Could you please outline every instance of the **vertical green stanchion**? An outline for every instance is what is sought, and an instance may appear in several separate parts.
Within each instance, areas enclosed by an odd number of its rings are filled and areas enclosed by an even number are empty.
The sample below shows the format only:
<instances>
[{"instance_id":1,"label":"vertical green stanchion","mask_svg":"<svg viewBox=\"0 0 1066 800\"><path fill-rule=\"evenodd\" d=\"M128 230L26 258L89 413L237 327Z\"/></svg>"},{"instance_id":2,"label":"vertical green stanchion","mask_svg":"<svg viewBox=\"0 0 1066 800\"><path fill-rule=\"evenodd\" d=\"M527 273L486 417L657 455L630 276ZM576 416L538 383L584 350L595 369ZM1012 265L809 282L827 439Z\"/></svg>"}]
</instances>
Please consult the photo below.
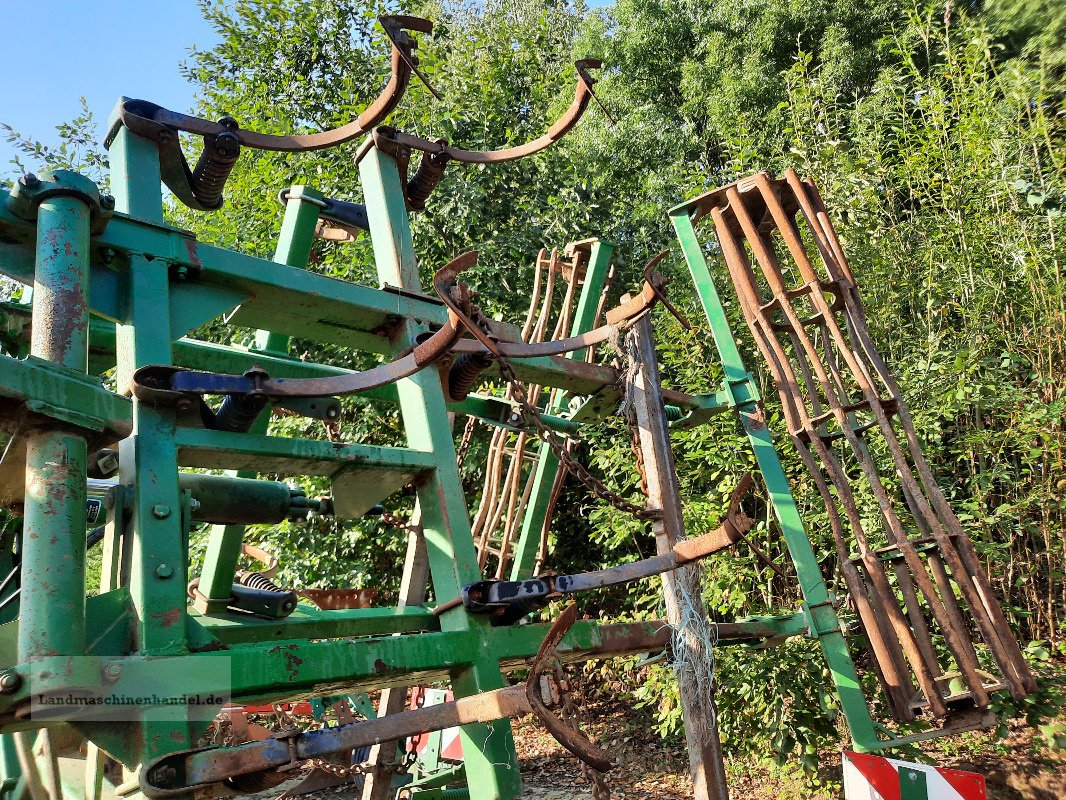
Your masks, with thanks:
<instances>
[{"instance_id":1,"label":"vertical green stanchion","mask_svg":"<svg viewBox=\"0 0 1066 800\"><path fill-rule=\"evenodd\" d=\"M245 528L241 525L213 525L211 531L198 587L200 595L196 604L198 609L205 614L224 610L227 606L243 540ZM274 261L294 267L305 267L310 255L322 194L302 186L293 186L289 193ZM256 336L254 349L271 355L286 355L289 343L289 336L260 329ZM257 435L266 433L269 425L270 412L267 408L251 427L249 432ZM258 473L250 471L228 471L227 474L242 478L256 478Z\"/></svg>"},{"instance_id":2,"label":"vertical green stanchion","mask_svg":"<svg viewBox=\"0 0 1066 800\"><path fill-rule=\"evenodd\" d=\"M550 505L552 489L559 471L559 461L548 445L542 441L539 445L533 485L522 519L522 526L511 573L511 580L521 580L532 577L543 528ZM595 241L592 245L581 294L576 309L569 336L575 336L590 330L594 324L598 303L610 263L613 247L610 243ZM550 414L556 414L566 405L566 393L558 391L554 402L546 411ZM568 352L566 358L584 358L584 349Z\"/></svg>"},{"instance_id":3,"label":"vertical green stanchion","mask_svg":"<svg viewBox=\"0 0 1066 800\"><path fill-rule=\"evenodd\" d=\"M410 448L435 454L437 461L434 473L418 487L418 499L435 595L440 601L458 596L462 585L478 580L480 576L442 388L437 370L427 368L397 383L401 411ZM374 147L361 161L360 170L379 279L405 290L420 291L421 286L398 169L394 160ZM464 727L461 734L468 781L472 800L508 800L519 797L522 787L509 719ZM441 615L442 630L474 629L482 641L470 656L470 665L452 673L453 688L457 696L466 696L506 685L491 643L489 620L470 617L461 606ZM398 351L410 346L423 328L409 319L392 340Z\"/></svg>"},{"instance_id":4,"label":"vertical green stanchion","mask_svg":"<svg viewBox=\"0 0 1066 800\"><path fill-rule=\"evenodd\" d=\"M133 398L133 434L120 443L120 481L133 486L130 523L123 535L124 546L120 580L128 587L135 617L134 646L142 655L179 656L189 653L186 630L187 532L183 527L182 500L178 482L175 409L154 407ZM116 331L118 391L129 389L134 369L147 364L171 364L169 267L165 262L130 254L125 314ZM117 211L164 225L158 154L154 144L119 126L108 144ZM194 746L208 712L191 713L183 722L149 710L141 714L137 732L141 763L175 750Z\"/></svg>"},{"instance_id":5,"label":"vertical green stanchion","mask_svg":"<svg viewBox=\"0 0 1066 800\"><path fill-rule=\"evenodd\" d=\"M87 446L84 436L60 430L44 430L27 435L25 512L22 539L22 564L18 656L20 662L51 656L82 656L85 652L85 551ZM84 374L88 367L88 292L90 208L101 201L96 185L86 178L67 171L59 171L28 182L24 178L17 189L26 191L26 201L37 206L37 241L32 310L31 355ZM46 195L38 201L36 191Z\"/></svg>"},{"instance_id":6,"label":"vertical green stanchion","mask_svg":"<svg viewBox=\"0 0 1066 800\"><path fill-rule=\"evenodd\" d=\"M877 748L878 736L826 586L771 436L758 403L758 393L742 360L687 208L683 205L672 210L670 216L703 307L722 363L727 391L734 400L743 426L753 449L799 581L812 636L817 637L831 672L837 693L857 751L863 752Z\"/></svg>"}]
</instances>

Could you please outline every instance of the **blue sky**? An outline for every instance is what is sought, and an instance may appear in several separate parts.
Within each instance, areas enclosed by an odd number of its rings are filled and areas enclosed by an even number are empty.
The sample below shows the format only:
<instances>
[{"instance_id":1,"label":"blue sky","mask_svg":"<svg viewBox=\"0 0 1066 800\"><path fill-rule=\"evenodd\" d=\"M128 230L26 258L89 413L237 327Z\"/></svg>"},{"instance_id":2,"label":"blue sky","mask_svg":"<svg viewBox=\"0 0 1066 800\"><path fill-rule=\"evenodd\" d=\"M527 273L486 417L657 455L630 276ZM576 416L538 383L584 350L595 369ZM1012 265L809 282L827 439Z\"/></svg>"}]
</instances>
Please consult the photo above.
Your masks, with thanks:
<instances>
[{"instance_id":1,"label":"blue sky","mask_svg":"<svg viewBox=\"0 0 1066 800\"><path fill-rule=\"evenodd\" d=\"M0 0L2 47L6 67L4 80L0 80L0 119L24 135L34 137L49 145L58 142L54 127L78 115L80 98L84 95L102 130L118 98L123 95L150 100L177 110L186 110L194 99L194 89L179 75L179 66L191 45L207 49L217 40L192 0ZM0 174L11 174L10 160L14 151L0 134ZM27 164L32 169L43 165Z\"/></svg>"}]
</instances>

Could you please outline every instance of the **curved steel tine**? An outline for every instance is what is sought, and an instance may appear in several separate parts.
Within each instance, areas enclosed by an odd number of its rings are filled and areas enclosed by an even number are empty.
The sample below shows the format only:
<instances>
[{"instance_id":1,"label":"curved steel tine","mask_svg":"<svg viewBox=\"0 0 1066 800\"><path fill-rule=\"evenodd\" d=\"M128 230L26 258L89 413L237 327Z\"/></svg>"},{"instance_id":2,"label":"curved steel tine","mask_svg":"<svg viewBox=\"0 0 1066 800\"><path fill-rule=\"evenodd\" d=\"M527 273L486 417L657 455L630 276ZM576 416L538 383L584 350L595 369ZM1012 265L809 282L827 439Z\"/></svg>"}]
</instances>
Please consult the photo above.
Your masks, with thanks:
<instances>
[{"instance_id":1,"label":"curved steel tine","mask_svg":"<svg viewBox=\"0 0 1066 800\"><path fill-rule=\"evenodd\" d=\"M540 694L540 680L556 657L557 648L576 620L578 611L576 604L569 604L551 626L535 658L526 683L526 695L533 712L553 737L576 757L600 772L608 772L613 766L609 754L590 740L582 731L568 725L548 708Z\"/></svg>"}]
</instances>

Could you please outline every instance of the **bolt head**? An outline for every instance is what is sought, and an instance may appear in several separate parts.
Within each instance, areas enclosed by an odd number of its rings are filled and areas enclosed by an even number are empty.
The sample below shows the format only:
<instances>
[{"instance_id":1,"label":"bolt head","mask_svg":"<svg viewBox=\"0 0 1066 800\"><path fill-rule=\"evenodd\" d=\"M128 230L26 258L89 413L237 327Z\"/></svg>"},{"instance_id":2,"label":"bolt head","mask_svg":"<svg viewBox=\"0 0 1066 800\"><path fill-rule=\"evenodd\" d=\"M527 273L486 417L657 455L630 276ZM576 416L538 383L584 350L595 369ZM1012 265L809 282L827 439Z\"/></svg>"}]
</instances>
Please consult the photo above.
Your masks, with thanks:
<instances>
[{"instance_id":1,"label":"bolt head","mask_svg":"<svg viewBox=\"0 0 1066 800\"><path fill-rule=\"evenodd\" d=\"M0 677L0 693L8 694L17 690L22 682L21 676L15 672L4 672Z\"/></svg>"},{"instance_id":2,"label":"bolt head","mask_svg":"<svg viewBox=\"0 0 1066 800\"><path fill-rule=\"evenodd\" d=\"M122 666L119 664L110 664L104 667L103 674L105 680L114 681L120 677L122 672Z\"/></svg>"},{"instance_id":3,"label":"bolt head","mask_svg":"<svg viewBox=\"0 0 1066 800\"><path fill-rule=\"evenodd\" d=\"M113 195L103 195L100 199L100 205L104 210L111 211L115 209L117 203Z\"/></svg>"},{"instance_id":4,"label":"bolt head","mask_svg":"<svg viewBox=\"0 0 1066 800\"><path fill-rule=\"evenodd\" d=\"M19 179L19 183L29 189L37 188L40 184L40 180L36 174L32 173L27 173Z\"/></svg>"},{"instance_id":5,"label":"bolt head","mask_svg":"<svg viewBox=\"0 0 1066 800\"><path fill-rule=\"evenodd\" d=\"M168 518L171 512L169 506L162 504L155 504L152 509L152 515L157 519L162 520Z\"/></svg>"},{"instance_id":6,"label":"bolt head","mask_svg":"<svg viewBox=\"0 0 1066 800\"><path fill-rule=\"evenodd\" d=\"M170 578L173 574L173 568L167 564L164 563L157 566L155 573L159 578L164 579Z\"/></svg>"}]
</instances>

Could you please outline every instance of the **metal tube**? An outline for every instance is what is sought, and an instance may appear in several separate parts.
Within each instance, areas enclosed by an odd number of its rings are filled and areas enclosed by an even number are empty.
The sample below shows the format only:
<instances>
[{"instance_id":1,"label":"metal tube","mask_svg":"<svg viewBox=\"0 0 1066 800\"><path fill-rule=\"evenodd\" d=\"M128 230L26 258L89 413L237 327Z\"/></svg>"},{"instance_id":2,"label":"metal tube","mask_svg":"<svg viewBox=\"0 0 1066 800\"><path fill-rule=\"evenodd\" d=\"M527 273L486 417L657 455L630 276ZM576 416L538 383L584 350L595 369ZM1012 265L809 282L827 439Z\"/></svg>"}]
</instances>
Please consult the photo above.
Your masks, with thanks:
<instances>
[{"instance_id":1,"label":"metal tube","mask_svg":"<svg viewBox=\"0 0 1066 800\"><path fill-rule=\"evenodd\" d=\"M85 650L85 549L87 445L83 437L60 430L28 435L25 510L22 544L22 589L18 646L19 662L52 655L83 655ZM39 206L30 354L85 373L88 368L88 315L89 209L84 201L66 195L48 198Z\"/></svg>"}]
</instances>

